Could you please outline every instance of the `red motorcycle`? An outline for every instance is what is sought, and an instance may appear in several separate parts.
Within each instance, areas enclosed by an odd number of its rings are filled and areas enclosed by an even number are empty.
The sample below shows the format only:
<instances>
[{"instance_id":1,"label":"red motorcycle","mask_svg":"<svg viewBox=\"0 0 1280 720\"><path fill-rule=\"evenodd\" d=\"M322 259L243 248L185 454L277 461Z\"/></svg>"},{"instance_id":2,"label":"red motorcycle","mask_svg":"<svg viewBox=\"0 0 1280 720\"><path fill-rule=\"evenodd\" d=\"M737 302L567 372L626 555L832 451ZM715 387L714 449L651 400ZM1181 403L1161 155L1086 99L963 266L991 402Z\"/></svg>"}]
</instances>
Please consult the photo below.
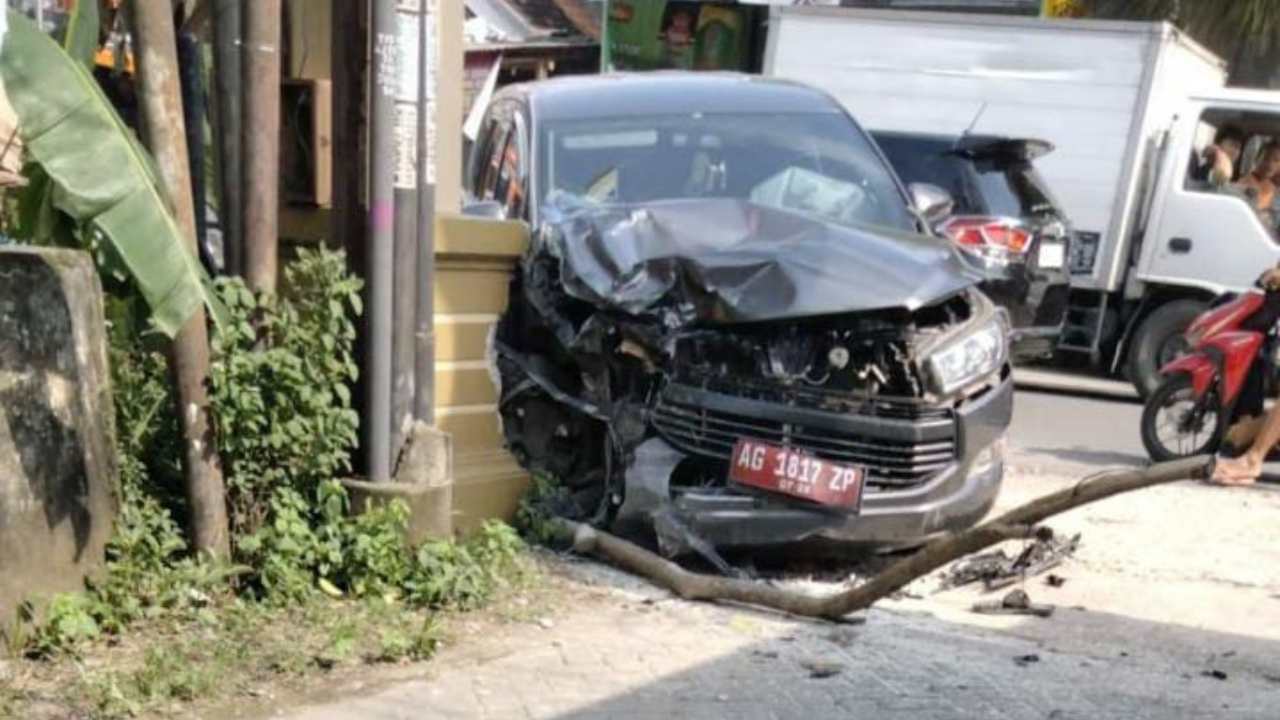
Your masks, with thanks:
<instances>
[{"instance_id":1,"label":"red motorcycle","mask_svg":"<svg viewBox=\"0 0 1280 720\"><path fill-rule=\"evenodd\" d=\"M1276 385L1277 320L1280 316L1280 292L1256 290L1234 296L1226 296L1192 322L1185 334L1189 351L1160 369L1163 381L1146 401L1141 420L1141 439L1151 458L1158 462L1233 449L1221 447L1227 428L1239 418L1262 415L1264 399Z\"/></svg>"}]
</instances>

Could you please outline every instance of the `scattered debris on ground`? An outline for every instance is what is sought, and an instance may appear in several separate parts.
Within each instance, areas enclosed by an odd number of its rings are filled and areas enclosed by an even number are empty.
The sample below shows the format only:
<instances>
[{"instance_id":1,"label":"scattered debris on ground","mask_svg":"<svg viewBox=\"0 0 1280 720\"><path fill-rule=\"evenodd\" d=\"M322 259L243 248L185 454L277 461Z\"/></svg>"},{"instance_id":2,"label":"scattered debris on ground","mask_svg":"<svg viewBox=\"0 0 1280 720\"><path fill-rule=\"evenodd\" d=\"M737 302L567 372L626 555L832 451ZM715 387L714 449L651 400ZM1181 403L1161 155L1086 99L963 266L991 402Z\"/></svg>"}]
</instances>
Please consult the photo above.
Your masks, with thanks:
<instances>
[{"instance_id":1,"label":"scattered debris on ground","mask_svg":"<svg viewBox=\"0 0 1280 720\"><path fill-rule=\"evenodd\" d=\"M801 666L809 672L809 677L813 679L825 679L839 674L843 671L844 666L837 662L818 660L807 660L801 662Z\"/></svg>"},{"instance_id":2,"label":"scattered debris on ground","mask_svg":"<svg viewBox=\"0 0 1280 720\"><path fill-rule=\"evenodd\" d=\"M857 637L856 633L850 630L842 629L831 633L826 636L827 640L838 646L847 648L852 646Z\"/></svg>"},{"instance_id":3,"label":"scattered debris on ground","mask_svg":"<svg viewBox=\"0 0 1280 720\"><path fill-rule=\"evenodd\" d=\"M899 591L911 583L972 554L1008 540L1033 540L1015 561L1014 579L1048 570L1075 551L1080 539L1078 535L1064 543L1056 541L1053 532L1038 526L1045 519L1095 501L1128 492L1187 479L1203 479L1212 475L1214 458L1205 456L1137 468L1112 470L1092 475L1075 485L1032 500L968 530L944 535L912 554L898 559L862 584L825 596L806 595L765 583L696 573L628 540L566 518L555 518L550 521L558 535L571 538L574 552L595 555L667 589L681 599L754 605L800 616L840 621Z\"/></svg>"},{"instance_id":4,"label":"scattered debris on ground","mask_svg":"<svg viewBox=\"0 0 1280 720\"><path fill-rule=\"evenodd\" d=\"M989 591L1007 587L1029 577L1035 577L1056 567L1073 555L1078 548L1081 537L1079 533L1068 539L1061 539L1049 528L1039 528L1035 537L1017 556L1011 557L1002 550L979 554L955 563L943 576L942 589L953 589L981 581ZM1066 580L1055 575L1050 577L1049 584L1056 588Z\"/></svg>"},{"instance_id":5,"label":"scattered debris on ground","mask_svg":"<svg viewBox=\"0 0 1280 720\"><path fill-rule=\"evenodd\" d=\"M1025 591L1016 589L1009 592L1000 601L986 601L977 603L972 606L972 611L980 614L1003 615L1028 615L1045 618L1051 617L1055 608L1050 605L1032 603L1029 596Z\"/></svg>"}]
</instances>

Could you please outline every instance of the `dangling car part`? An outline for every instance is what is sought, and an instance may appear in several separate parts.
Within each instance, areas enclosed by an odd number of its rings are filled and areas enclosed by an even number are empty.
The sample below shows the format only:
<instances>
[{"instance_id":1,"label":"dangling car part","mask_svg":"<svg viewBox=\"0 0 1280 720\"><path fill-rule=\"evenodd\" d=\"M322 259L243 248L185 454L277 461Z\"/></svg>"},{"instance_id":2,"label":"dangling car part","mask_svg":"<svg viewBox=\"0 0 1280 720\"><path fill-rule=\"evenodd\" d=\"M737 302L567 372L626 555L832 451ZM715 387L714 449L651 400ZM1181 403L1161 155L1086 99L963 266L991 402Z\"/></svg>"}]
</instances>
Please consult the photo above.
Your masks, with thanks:
<instances>
[{"instance_id":1,"label":"dangling car part","mask_svg":"<svg viewBox=\"0 0 1280 720\"><path fill-rule=\"evenodd\" d=\"M1012 416L1006 315L974 287L983 278L949 242L925 234L946 194L902 186L869 139L836 102L804 86L728 75L667 74L573 78L509 87L494 97L468 170L473 214L526 218L536 230L511 285L509 306L499 322L493 344L505 441L527 469L557 477L570 492L564 512L613 529L654 533L664 552L714 554L714 547L775 544L815 537L888 545L911 544L976 522L993 503L1002 475L1001 440Z\"/></svg>"}]
</instances>

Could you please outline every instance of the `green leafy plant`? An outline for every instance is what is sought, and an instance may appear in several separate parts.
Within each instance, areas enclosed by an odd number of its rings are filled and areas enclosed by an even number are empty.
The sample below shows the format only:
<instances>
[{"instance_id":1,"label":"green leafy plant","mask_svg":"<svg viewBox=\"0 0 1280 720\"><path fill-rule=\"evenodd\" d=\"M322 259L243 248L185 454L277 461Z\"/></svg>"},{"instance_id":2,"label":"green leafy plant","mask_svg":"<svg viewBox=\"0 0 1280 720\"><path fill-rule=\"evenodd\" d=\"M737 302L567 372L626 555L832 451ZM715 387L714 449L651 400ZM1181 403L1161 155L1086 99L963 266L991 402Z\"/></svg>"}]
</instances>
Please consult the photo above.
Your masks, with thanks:
<instances>
[{"instance_id":1,"label":"green leafy plant","mask_svg":"<svg viewBox=\"0 0 1280 720\"><path fill-rule=\"evenodd\" d=\"M346 272L343 255L302 249L298 260L285 269L284 293L279 297L252 294L239 279L220 279L217 288L228 310L229 320L213 342L210 395L220 451L226 472L234 533L243 536L253 535L264 523L274 501L289 503L273 496L279 488L291 488L303 498L312 498L320 484L350 469L350 453L357 440L358 416L352 407L349 385L358 374L352 351L355 335L354 317L361 313L360 281Z\"/></svg>"},{"instance_id":2,"label":"green leafy plant","mask_svg":"<svg viewBox=\"0 0 1280 720\"><path fill-rule=\"evenodd\" d=\"M84 675L82 691L92 699L94 717L141 715L153 708L220 692L225 678L307 673L355 662L396 662L429 658L441 640L434 609L468 610L483 605L523 573L521 537L504 523L490 522L465 540L431 542L414 549L405 540L410 510L400 501L377 505L353 517L347 492L335 476L347 468L356 430L347 385L354 376L352 317L359 312L359 283L349 278L341 255L306 251L288 269L280 298L253 296L235 281L220 283L234 319L216 346L210 390L217 430L236 504L235 566L193 559L179 527L186 505L180 493L180 440L163 359L140 319L146 315L122 285L108 303L121 477L121 509L104 572L81 593L58 596L13 641L17 650L56 664L61 656L75 656L104 639L128 645L127 633L157 633L142 657Z\"/></svg>"},{"instance_id":3,"label":"green leafy plant","mask_svg":"<svg viewBox=\"0 0 1280 720\"><path fill-rule=\"evenodd\" d=\"M94 601L90 596L80 593L66 593L53 596L44 612L44 620L27 639L27 653L33 657L45 657L74 647L80 643L98 638L101 634L101 629L94 616ZM30 618L33 611L29 603L22 612Z\"/></svg>"},{"instance_id":4,"label":"green leafy plant","mask_svg":"<svg viewBox=\"0 0 1280 720\"><path fill-rule=\"evenodd\" d=\"M465 542L428 542L418 548L410 574L405 583L408 599L415 604L431 607L453 607L461 609L470 609L481 606L490 600L504 578L515 570L522 545L518 535L505 523L490 521Z\"/></svg>"},{"instance_id":5,"label":"green leafy plant","mask_svg":"<svg viewBox=\"0 0 1280 720\"><path fill-rule=\"evenodd\" d=\"M515 521L516 528L533 543L554 547L565 545L570 539L565 537L563 527L555 522L556 515L568 513L573 506L572 496L565 487L552 477L538 474L534 476L530 485L521 498L516 512Z\"/></svg>"},{"instance_id":6,"label":"green leafy plant","mask_svg":"<svg viewBox=\"0 0 1280 720\"><path fill-rule=\"evenodd\" d=\"M428 616L416 630L406 632L398 627L389 628L380 634L380 645L378 653L369 659L379 662L398 662L406 660L415 661L429 659L437 650L441 641L440 626L433 616Z\"/></svg>"}]
</instances>

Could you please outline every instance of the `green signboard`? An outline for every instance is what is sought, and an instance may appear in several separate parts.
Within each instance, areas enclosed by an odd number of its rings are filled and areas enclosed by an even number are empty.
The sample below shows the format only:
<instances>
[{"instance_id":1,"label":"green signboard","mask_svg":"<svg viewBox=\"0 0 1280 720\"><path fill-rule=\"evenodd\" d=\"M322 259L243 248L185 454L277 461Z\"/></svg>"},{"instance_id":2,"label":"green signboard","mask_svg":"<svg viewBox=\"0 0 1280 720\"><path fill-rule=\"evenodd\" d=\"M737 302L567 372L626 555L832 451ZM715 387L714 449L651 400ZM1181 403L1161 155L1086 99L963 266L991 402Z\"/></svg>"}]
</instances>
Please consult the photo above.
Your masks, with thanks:
<instances>
[{"instance_id":1,"label":"green signboard","mask_svg":"<svg viewBox=\"0 0 1280 720\"><path fill-rule=\"evenodd\" d=\"M682 0L609 0L607 21L608 69L626 70L679 69L708 70L747 70L748 15L744 8L728 4Z\"/></svg>"}]
</instances>

